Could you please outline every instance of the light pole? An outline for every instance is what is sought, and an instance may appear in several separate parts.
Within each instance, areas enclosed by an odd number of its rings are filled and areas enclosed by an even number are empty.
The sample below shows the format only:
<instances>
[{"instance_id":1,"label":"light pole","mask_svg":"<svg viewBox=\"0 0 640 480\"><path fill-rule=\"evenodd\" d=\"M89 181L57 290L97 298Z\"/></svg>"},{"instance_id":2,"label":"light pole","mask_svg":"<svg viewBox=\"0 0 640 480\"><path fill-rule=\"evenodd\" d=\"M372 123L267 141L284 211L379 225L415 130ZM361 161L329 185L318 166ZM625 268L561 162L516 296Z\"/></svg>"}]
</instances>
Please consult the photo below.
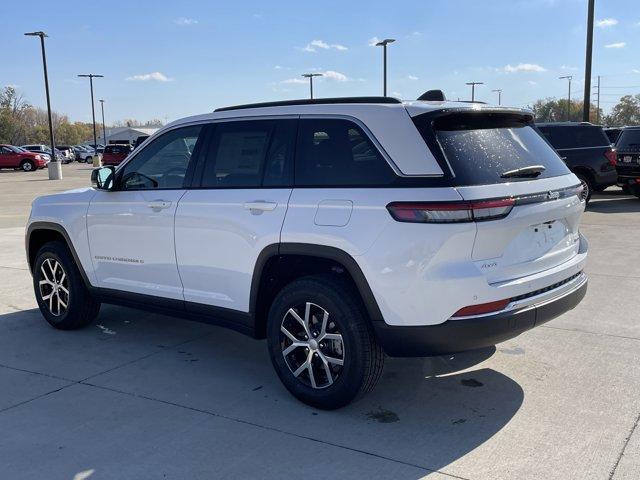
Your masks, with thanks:
<instances>
[{"instance_id":1,"label":"light pole","mask_svg":"<svg viewBox=\"0 0 640 480\"><path fill-rule=\"evenodd\" d=\"M484 85L484 82L467 82L466 85L470 85L472 89L472 93L471 102L474 102L475 100L475 86L478 85Z\"/></svg>"},{"instance_id":2,"label":"light pole","mask_svg":"<svg viewBox=\"0 0 640 480\"><path fill-rule=\"evenodd\" d=\"M24 33L27 36L37 36L40 38L42 54L44 74L45 87L47 106L51 153L51 161L48 166L49 180L58 180L62 179L62 171L60 162L58 162L55 152L55 144L52 121L52 113L51 109L47 67L46 58L44 38L48 36L45 32L39 31L35 32Z\"/></svg>"},{"instance_id":3,"label":"light pole","mask_svg":"<svg viewBox=\"0 0 640 480\"><path fill-rule=\"evenodd\" d=\"M570 116L571 96L571 91L572 75L568 75L566 76L562 76L558 78L561 79L567 79L568 81L568 93L567 112L567 121L570 121Z\"/></svg>"},{"instance_id":4,"label":"light pole","mask_svg":"<svg viewBox=\"0 0 640 480\"><path fill-rule=\"evenodd\" d=\"M501 94L503 90L501 89L495 89L491 92L498 93L498 105L501 106Z\"/></svg>"},{"instance_id":5,"label":"light pole","mask_svg":"<svg viewBox=\"0 0 640 480\"><path fill-rule=\"evenodd\" d=\"M588 7L587 32L586 47L585 74L584 96L583 105L583 121L588 122L589 120L591 93L591 78L592 56L593 35L594 23L594 6L595 0L589 0Z\"/></svg>"},{"instance_id":6,"label":"light pole","mask_svg":"<svg viewBox=\"0 0 640 480\"><path fill-rule=\"evenodd\" d=\"M103 75L93 74L79 74L78 77L89 78L90 82L91 99L92 113L93 129L94 145L94 158L97 158L97 137L96 133L95 110L94 102L93 83L93 78L103 78Z\"/></svg>"},{"instance_id":7,"label":"light pole","mask_svg":"<svg viewBox=\"0 0 640 480\"><path fill-rule=\"evenodd\" d=\"M324 75L321 73L305 73L307 74L302 74L302 77L308 78L310 83L310 99L313 99L313 77L319 77Z\"/></svg>"},{"instance_id":8,"label":"light pole","mask_svg":"<svg viewBox=\"0 0 640 480\"><path fill-rule=\"evenodd\" d=\"M101 104L102 120L103 140L105 145L107 144L106 135L105 125L104 108L105 99L100 99L99 101Z\"/></svg>"},{"instance_id":9,"label":"light pole","mask_svg":"<svg viewBox=\"0 0 640 480\"><path fill-rule=\"evenodd\" d=\"M387 45L391 43L395 42L395 39L388 38L383 40L376 43L375 46L383 46L383 96L387 97Z\"/></svg>"}]
</instances>

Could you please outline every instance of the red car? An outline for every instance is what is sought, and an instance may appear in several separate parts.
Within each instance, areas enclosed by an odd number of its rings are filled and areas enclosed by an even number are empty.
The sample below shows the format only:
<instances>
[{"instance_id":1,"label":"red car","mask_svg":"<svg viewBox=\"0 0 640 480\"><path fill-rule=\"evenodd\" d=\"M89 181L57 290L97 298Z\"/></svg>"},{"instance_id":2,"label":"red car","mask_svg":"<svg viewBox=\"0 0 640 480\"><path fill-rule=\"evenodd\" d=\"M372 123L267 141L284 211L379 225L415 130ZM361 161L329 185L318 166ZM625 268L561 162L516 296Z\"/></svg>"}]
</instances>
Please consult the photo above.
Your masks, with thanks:
<instances>
[{"instance_id":1,"label":"red car","mask_svg":"<svg viewBox=\"0 0 640 480\"><path fill-rule=\"evenodd\" d=\"M131 145L121 144L115 144L111 145L107 145L104 150L102 160L103 165L111 165L116 166L120 164L128 155L132 150Z\"/></svg>"},{"instance_id":2,"label":"red car","mask_svg":"<svg viewBox=\"0 0 640 480\"><path fill-rule=\"evenodd\" d=\"M33 171L46 166L48 162L44 157L37 153L31 152L16 146L4 144L0 144L0 168L19 168L26 172Z\"/></svg>"}]
</instances>

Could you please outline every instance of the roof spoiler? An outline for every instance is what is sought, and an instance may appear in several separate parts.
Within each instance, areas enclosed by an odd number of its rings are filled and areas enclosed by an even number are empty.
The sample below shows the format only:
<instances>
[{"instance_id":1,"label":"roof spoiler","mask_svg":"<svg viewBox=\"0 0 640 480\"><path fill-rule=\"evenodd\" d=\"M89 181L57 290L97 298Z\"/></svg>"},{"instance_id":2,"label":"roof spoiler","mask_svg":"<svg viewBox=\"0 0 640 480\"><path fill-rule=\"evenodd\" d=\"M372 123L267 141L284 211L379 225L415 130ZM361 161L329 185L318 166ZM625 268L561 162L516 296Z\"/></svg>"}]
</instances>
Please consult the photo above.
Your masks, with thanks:
<instances>
[{"instance_id":1,"label":"roof spoiler","mask_svg":"<svg viewBox=\"0 0 640 480\"><path fill-rule=\"evenodd\" d=\"M444 94L442 90L429 90L421 95L417 100L420 101L445 101L446 99Z\"/></svg>"}]
</instances>

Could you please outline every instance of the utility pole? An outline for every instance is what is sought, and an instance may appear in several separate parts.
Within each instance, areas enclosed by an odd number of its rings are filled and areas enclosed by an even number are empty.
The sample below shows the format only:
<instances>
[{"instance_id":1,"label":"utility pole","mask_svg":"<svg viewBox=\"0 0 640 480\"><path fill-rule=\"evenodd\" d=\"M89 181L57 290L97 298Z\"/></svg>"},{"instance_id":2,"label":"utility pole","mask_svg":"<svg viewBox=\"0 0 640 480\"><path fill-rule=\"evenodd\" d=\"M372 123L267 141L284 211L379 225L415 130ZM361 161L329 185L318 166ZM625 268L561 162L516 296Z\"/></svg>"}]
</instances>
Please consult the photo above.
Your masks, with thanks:
<instances>
[{"instance_id":1,"label":"utility pole","mask_svg":"<svg viewBox=\"0 0 640 480\"><path fill-rule=\"evenodd\" d=\"M592 53L594 21L594 8L595 0L589 0L588 5L587 33L586 46L585 75L583 111L583 121L588 122L590 110L591 88Z\"/></svg>"},{"instance_id":2,"label":"utility pole","mask_svg":"<svg viewBox=\"0 0 640 480\"><path fill-rule=\"evenodd\" d=\"M491 91L493 92L497 92L498 94L498 105L501 106L501 94L503 90L501 89L495 89Z\"/></svg>"},{"instance_id":3,"label":"utility pole","mask_svg":"<svg viewBox=\"0 0 640 480\"><path fill-rule=\"evenodd\" d=\"M93 78L103 78L103 75L91 74L81 74L77 77L89 78L90 82L91 99L92 115L93 126L94 148L94 158L97 158L97 136L96 132L95 109L94 101L93 84Z\"/></svg>"},{"instance_id":4,"label":"utility pole","mask_svg":"<svg viewBox=\"0 0 640 480\"><path fill-rule=\"evenodd\" d=\"M558 78L561 79L567 79L568 81L568 92L567 111L567 121L571 121L570 117L571 97L571 89L572 75L568 75L566 76L562 76Z\"/></svg>"},{"instance_id":5,"label":"utility pole","mask_svg":"<svg viewBox=\"0 0 640 480\"><path fill-rule=\"evenodd\" d=\"M484 85L484 82L467 82L466 85L470 85L472 90L471 102L474 102L475 100L475 86L478 85Z\"/></svg>"},{"instance_id":6,"label":"utility pole","mask_svg":"<svg viewBox=\"0 0 640 480\"><path fill-rule=\"evenodd\" d=\"M43 64L45 87L47 107L51 154L51 160L48 167L49 180L58 180L62 179L62 172L61 165L56 156L55 142L54 137L52 121L52 113L50 99L48 76L44 38L48 36L45 32L41 31L24 33L25 36L38 36L40 39Z\"/></svg>"},{"instance_id":7,"label":"utility pole","mask_svg":"<svg viewBox=\"0 0 640 480\"><path fill-rule=\"evenodd\" d=\"M599 74L597 77L597 106L596 119L596 123L599 124L600 122L600 83L601 77Z\"/></svg>"},{"instance_id":8,"label":"utility pole","mask_svg":"<svg viewBox=\"0 0 640 480\"><path fill-rule=\"evenodd\" d=\"M395 39L387 38L375 44L375 46L383 46L383 96L387 97L387 45L391 43L395 42Z\"/></svg>"},{"instance_id":9,"label":"utility pole","mask_svg":"<svg viewBox=\"0 0 640 480\"><path fill-rule=\"evenodd\" d=\"M103 140L106 147L107 142L106 137L105 121L104 110L104 105L105 101L104 99L100 99L99 101L101 104L102 120Z\"/></svg>"},{"instance_id":10,"label":"utility pole","mask_svg":"<svg viewBox=\"0 0 640 480\"><path fill-rule=\"evenodd\" d=\"M319 77L324 75L321 73L305 73L307 74L302 74L302 77L308 78L310 83L310 99L314 99L313 92L313 77Z\"/></svg>"}]
</instances>

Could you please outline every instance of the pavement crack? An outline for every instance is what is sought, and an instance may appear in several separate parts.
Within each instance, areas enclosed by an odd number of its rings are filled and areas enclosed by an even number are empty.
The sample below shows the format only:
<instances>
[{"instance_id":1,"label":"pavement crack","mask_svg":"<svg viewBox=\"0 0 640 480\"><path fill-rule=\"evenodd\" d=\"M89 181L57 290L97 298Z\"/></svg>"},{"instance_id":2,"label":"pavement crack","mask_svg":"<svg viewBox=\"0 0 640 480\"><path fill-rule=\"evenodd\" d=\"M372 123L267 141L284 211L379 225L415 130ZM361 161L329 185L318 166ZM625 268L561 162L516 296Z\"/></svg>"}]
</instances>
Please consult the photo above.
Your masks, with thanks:
<instances>
[{"instance_id":1,"label":"pavement crack","mask_svg":"<svg viewBox=\"0 0 640 480\"><path fill-rule=\"evenodd\" d=\"M540 328L545 328L563 331L581 333L599 336L603 336L608 337L621 339L636 340L636 341L640 340L640 337L635 337L619 335L584 330L558 327L547 325L541 325Z\"/></svg>"},{"instance_id":2,"label":"pavement crack","mask_svg":"<svg viewBox=\"0 0 640 480\"><path fill-rule=\"evenodd\" d=\"M627 447L640 421L640 415L639 413L628 435L625 440L624 444L610 473L608 479L613 480L616 471Z\"/></svg>"}]
</instances>

